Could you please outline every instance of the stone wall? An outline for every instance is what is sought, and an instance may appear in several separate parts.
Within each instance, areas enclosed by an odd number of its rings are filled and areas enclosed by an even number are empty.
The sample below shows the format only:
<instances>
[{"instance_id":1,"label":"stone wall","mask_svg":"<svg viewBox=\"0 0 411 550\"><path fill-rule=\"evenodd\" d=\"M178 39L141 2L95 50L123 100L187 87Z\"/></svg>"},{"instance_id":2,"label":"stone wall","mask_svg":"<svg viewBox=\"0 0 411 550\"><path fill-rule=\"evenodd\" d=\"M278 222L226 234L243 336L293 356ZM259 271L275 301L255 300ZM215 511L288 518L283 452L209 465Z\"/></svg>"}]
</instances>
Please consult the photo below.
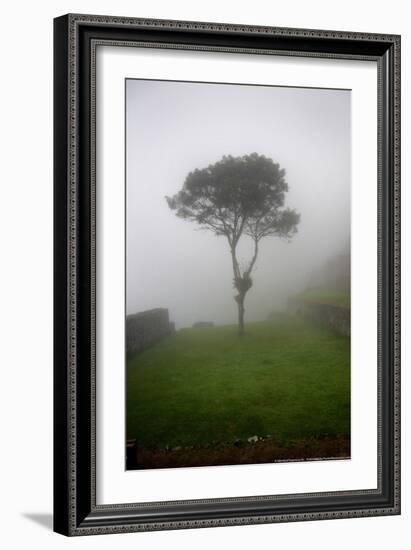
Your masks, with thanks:
<instances>
[{"instance_id":1,"label":"stone wall","mask_svg":"<svg viewBox=\"0 0 411 550\"><path fill-rule=\"evenodd\" d=\"M157 308L127 316L126 321L126 342L127 352L131 353L142 351L153 345L169 335L174 333L174 324L169 322L169 314L168 309L162 308Z\"/></svg>"},{"instance_id":2,"label":"stone wall","mask_svg":"<svg viewBox=\"0 0 411 550\"><path fill-rule=\"evenodd\" d=\"M311 321L330 328L336 332L345 336L350 336L350 330L351 320L349 307L345 307L319 303L313 301L289 298L288 303L288 309L293 313L300 314Z\"/></svg>"}]
</instances>

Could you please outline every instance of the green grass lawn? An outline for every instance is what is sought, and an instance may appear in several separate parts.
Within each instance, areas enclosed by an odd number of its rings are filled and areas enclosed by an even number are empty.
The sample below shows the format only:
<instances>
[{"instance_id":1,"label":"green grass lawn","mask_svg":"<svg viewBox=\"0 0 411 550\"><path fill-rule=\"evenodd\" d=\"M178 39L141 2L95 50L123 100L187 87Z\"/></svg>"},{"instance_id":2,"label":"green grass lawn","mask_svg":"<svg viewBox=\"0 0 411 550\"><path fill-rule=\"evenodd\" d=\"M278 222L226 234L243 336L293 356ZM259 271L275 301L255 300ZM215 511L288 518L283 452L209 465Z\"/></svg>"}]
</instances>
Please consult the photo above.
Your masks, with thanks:
<instances>
[{"instance_id":1,"label":"green grass lawn","mask_svg":"<svg viewBox=\"0 0 411 550\"><path fill-rule=\"evenodd\" d=\"M201 446L217 442L227 444L256 435L264 436L270 434L280 443L326 434L333 435L350 433L350 340L325 329L312 325L297 317L284 316L271 321L246 324L246 336L240 337L236 334L236 325L182 330L142 353L128 357L127 380L127 439L137 439L139 445L146 448L160 448L179 446Z\"/></svg>"},{"instance_id":2,"label":"green grass lawn","mask_svg":"<svg viewBox=\"0 0 411 550\"><path fill-rule=\"evenodd\" d=\"M292 297L296 299L319 303L333 305L343 307L350 307L350 295L348 292L327 290L323 289L308 289Z\"/></svg>"}]
</instances>

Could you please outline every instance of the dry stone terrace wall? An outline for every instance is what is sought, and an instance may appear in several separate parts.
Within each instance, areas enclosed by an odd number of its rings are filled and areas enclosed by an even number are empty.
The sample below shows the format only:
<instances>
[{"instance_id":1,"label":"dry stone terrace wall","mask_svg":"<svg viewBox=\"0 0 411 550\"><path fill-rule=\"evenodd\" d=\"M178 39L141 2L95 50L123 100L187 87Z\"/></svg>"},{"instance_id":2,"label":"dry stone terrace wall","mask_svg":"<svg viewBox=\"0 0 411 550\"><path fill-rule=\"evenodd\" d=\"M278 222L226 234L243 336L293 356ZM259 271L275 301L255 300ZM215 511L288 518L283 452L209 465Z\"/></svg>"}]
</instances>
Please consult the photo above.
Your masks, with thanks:
<instances>
[{"instance_id":1,"label":"dry stone terrace wall","mask_svg":"<svg viewBox=\"0 0 411 550\"><path fill-rule=\"evenodd\" d=\"M169 322L169 313L167 308L157 308L127 316L126 321L126 344L128 353L133 353L142 351L162 340L164 338L174 333L174 324Z\"/></svg>"},{"instance_id":2,"label":"dry stone terrace wall","mask_svg":"<svg viewBox=\"0 0 411 550\"><path fill-rule=\"evenodd\" d=\"M289 298L288 303L288 309L293 313L300 314L311 321L330 328L336 332L345 336L350 336L350 326L351 322L350 313L350 308L315 302L313 301Z\"/></svg>"}]
</instances>

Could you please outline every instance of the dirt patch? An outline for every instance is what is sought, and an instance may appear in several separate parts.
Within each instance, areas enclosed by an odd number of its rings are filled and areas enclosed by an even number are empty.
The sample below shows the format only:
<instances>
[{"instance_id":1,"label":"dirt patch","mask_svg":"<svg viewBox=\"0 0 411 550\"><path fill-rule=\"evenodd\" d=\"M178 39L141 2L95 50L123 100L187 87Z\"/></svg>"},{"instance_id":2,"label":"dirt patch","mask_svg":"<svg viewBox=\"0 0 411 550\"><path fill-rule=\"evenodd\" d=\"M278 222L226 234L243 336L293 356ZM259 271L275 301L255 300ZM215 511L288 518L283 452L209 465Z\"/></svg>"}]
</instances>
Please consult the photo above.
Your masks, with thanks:
<instances>
[{"instance_id":1,"label":"dirt patch","mask_svg":"<svg viewBox=\"0 0 411 550\"><path fill-rule=\"evenodd\" d=\"M235 445L216 445L212 447L203 447L174 449L168 450L164 449L154 450L135 447L130 454L129 448L127 469L142 469L188 467L246 464L256 464L289 461L301 461L325 459L350 459L350 437L345 435L337 436L323 436L307 440L295 441L281 447L274 439L263 439L253 443L239 442Z\"/></svg>"}]
</instances>

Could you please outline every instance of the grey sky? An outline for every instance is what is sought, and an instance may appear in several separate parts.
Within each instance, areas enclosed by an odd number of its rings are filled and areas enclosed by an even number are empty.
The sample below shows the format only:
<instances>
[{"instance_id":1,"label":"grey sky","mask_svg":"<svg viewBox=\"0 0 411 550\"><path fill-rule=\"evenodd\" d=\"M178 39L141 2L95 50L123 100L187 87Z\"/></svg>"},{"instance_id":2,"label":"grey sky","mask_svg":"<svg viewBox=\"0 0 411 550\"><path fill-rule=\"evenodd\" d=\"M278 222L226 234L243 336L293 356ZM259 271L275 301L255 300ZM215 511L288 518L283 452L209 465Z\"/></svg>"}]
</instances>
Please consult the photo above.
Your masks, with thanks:
<instances>
[{"instance_id":1,"label":"grey sky","mask_svg":"<svg viewBox=\"0 0 411 550\"><path fill-rule=\"evenodd\" d=\"M301 215L298 233L290 244L275 237L264 239L253 276L254 284L246 298L246 321L264 319L272 310L283 306L289 293L303 288L311 271L346 246L350 229L351 133L350 91L336 90L135 80L126 80L127 161L126 180L127 247L126 251L127 273L126 298L127 314L157 307L167 307L177 327L190 326L193 322L204 320L219 323L235 323L237 314L232 283L233 278L228 245L225 238L199 228L196 224L178 218L168 207L164 197L178 192L188 173L195 168L202 168L228 154L235 156L256 152L268 156L285 168L289 191L286 197L286 206L296 209ZM240 249L240 258L249 259L252 244L244 237Z\"/></svg>"}]
</instances>

